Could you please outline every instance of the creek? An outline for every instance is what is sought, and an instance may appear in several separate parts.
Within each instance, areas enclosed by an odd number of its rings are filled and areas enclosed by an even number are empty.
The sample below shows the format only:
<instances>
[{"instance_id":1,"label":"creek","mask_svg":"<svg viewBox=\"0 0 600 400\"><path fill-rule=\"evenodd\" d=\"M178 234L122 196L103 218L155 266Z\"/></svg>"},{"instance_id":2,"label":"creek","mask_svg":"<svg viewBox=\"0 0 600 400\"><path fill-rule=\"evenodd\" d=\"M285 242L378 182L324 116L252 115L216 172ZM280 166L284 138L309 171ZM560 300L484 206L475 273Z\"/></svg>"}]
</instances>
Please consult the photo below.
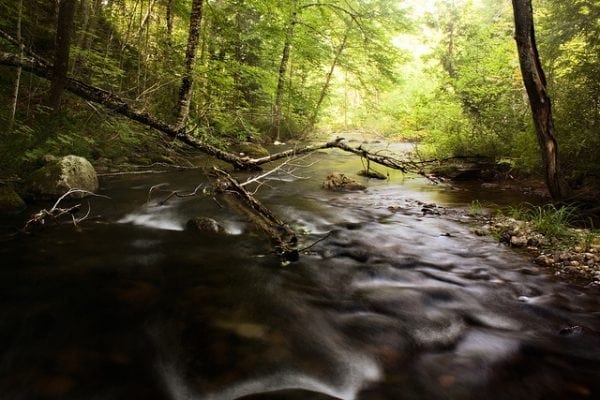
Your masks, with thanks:
<instances>
[{"instance_id":1,"label":"creek","mask_svg":"<svg viewBox=\"0 0 600 400\"><path fill-rule=\"evenodd\" d=\"M168 181L171 190L190 190L211 180L198 170L141 175L127 175L103 179L101 193L112 199L91 198L92 217L75 228L68 223L30 235L2 242L0 276L0 399L194 399L209 400L242 399L600 399L600 293L598 288L573 286L555 279L524 256L470 232L470 226L443 216L422 213L422 203L462 207L474 199L513 202L507 193L434 185L422 178L389 171L389 181L365 181L368 191L333 193L320 189L320 182L331 172L353 174L362 168L360 158L335 150L317 152L301 161L307 166L290 175L282 172L268 177L255 196L299 232L301 248L310 246L298 261L282 267L264 237L243 217L206 195L172 199L164 206L146 205L149 187ZM195 216L208 216L222 223L227 234L214 235L185 231L185 222ZM241 182L250 174L235 174Z\"/></svg>"}]
</instances>

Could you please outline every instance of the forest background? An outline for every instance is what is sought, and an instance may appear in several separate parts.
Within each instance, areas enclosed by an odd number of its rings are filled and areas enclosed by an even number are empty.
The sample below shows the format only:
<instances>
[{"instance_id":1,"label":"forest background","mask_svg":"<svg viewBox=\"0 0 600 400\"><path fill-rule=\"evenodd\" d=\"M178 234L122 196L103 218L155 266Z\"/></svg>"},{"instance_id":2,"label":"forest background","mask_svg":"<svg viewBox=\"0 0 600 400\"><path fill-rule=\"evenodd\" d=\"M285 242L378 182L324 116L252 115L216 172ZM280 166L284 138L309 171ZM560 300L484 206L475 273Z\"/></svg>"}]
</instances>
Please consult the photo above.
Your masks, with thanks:
<instances>
[{"instance_id":1,"label":"forest background","mask_svg":"<svg viewBox=\"0 0 600 400\"><path fill-rule=\"evenodd\" d=\"M417 142L420 156L429 158L480 155L511 163L514 174L542 176L541 161L514 40L514 22L510 0L368 1L344 0L317 1L223 0L0 0L0 52L25 54L29 51L46 60L61 60L65 74L119 96L135 107L192 133L200 140L222 148L245 142L303 141L334 132L362 131L390 139ZM169 160L162 148L174 145L142 126L95 104L68 93L53 80L42 79L12 66L0 66L0 112L0 179L37 168L46 155L78 154L93 160L110 159L142 164ZM600 80L600 2L596 0L535 1L534 5L537 42L553 104L554 120L562 168L572 188L597 185L600 177Z\"/></svg>"}]
</instances>

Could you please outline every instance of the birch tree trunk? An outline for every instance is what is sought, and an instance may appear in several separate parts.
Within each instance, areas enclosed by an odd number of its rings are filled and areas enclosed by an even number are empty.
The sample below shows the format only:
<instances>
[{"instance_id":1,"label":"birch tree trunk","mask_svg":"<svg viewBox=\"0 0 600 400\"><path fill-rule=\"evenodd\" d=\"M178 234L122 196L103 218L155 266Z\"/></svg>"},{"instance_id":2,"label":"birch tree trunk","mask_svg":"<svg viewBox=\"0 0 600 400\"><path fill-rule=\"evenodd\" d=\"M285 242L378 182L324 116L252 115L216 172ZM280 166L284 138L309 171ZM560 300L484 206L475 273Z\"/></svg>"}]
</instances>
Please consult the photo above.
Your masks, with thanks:
<instances>
[{"instance_id":1,"label":"birch tree trunk","mask_svg":"<svg viewBox=\"0 0 600 400\"><path fill-rule=\"evenodd\" d=\"M183 77L179 92L179 97L177 109L177 120L176 125L178 129L183 129L189 117L192 93L193 78L193 74L200 32L202 17L203 0L193 0L191 11L189 33L187 45Z\"/></svg>"},{"instance_id":2,"label":"birch tree trunk","mask_svg":"<svg viewBox=\"0 0 600 400\"><path fill-rule=\"evenodd\" d=\"M559 200L568 196L568 188L561 174L558 158L558 148L553 123L550 97L548 96L546 78L540 61L535 39L533 16L533 9L531 0L512 0L515 23L515 37L524 84L526 88L532 113L534 124L543 162L545 181L551 197L555 200Z\"/></svg>"}]
</instances>

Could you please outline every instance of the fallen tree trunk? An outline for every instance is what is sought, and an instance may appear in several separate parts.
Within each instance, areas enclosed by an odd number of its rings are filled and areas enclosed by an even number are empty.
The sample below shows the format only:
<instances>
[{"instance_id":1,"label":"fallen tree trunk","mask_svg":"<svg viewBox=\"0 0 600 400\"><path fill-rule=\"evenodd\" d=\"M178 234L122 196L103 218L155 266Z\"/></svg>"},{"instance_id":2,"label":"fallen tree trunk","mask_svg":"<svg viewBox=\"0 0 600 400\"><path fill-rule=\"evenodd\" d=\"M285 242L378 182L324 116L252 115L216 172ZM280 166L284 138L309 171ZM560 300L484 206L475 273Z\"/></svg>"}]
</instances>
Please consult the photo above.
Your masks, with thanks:
<instances>
[{"instance_id":1,"label":"fallen tree trunk","mask_svg":"<svg viewBox=\"0 0 600 400\"><path fill-rule=\"evenodd\" d=\"M234 178L226 172L215 167L212 171L217 178L216 185L216 191L222 193L229 193L234 195L243 204L243 208L245 212L256 226L268 236L274 246L277 253L284 261L296 261L299 256L296 246L298 241L294 231L284 222L263 205Z\"/></svg>"},{"instance_id":2,"label":"fallen tree trunk","mask_svg":"<svg viewBox=\"0 0 600 400\"><path fill-rule=\"evenodd\" d=\"M258 169L263 164L297 155L306 154L317 150L337 147L343 150L359 155L379 164L405 172L413 172L426 176L417 163L397 159L392 157L373 154L364 149L352 147L343 142L343 137L323 144L311 145L285 151L259 158L241 157L233 153L221 150L194 137L183 129L175 127L144 111L134 109L128 102L115 94L72 78L67 78L65 86L66 90L85 99L99 104L132 120L142 123L207 154L228 163L238 170L245 170ZM7 53L0 53L0 65L19 67L39 77L50 80L52 76L52 65L28 49L29 56L23 57L17 54ZM6 33L0 30L0 36L16 44L16 40Z\"/></svg>"}]
</instances>

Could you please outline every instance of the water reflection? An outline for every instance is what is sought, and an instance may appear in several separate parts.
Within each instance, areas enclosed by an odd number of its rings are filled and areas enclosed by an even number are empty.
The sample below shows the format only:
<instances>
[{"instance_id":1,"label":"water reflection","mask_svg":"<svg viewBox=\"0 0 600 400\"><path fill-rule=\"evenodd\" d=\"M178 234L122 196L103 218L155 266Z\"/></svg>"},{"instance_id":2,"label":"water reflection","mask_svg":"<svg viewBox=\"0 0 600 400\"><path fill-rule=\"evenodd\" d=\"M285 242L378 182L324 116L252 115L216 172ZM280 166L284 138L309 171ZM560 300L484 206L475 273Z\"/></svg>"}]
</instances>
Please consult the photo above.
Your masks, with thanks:
<instances>
[{"instance_id":1,"label":"water reflection","mask_svg":"<svg viewBox=\"0 0 600 400\"><path fill-rule=\"evenodd\" d=\"M149 187L170 180L174 189L191 189L201 180L195 172L115 179L103 183L113 202L95 209L104 219L83 225L81 232L66 226L2 245L0 276L0 391L5 399L332 399L588 399L600 397L600 295L597 289L580 288L554 281L527 260L487 240L470 235L468 227L436 215L423 215L419 202L459 202L447 189L391 172L389 181L370 182L368 191L357 193L329 193L319 189L320 179L332 172L360 170L360 160L334 152L314 156L320 161L302 172L312 180L273 180L256 195L300 231L302 246L314 245L296 262L283 269L270 253L270 244L241 216L215 203L210 197L175 199L164 207L145 205ZM181 230L189 218L200 215L215 218L236 235L203 235Z\"/></svg>"}]
</instances>

